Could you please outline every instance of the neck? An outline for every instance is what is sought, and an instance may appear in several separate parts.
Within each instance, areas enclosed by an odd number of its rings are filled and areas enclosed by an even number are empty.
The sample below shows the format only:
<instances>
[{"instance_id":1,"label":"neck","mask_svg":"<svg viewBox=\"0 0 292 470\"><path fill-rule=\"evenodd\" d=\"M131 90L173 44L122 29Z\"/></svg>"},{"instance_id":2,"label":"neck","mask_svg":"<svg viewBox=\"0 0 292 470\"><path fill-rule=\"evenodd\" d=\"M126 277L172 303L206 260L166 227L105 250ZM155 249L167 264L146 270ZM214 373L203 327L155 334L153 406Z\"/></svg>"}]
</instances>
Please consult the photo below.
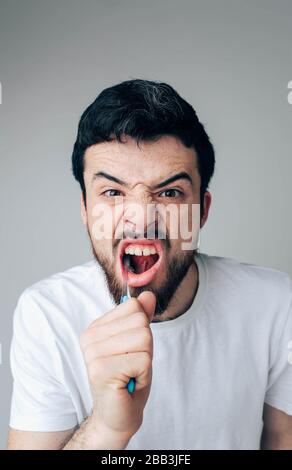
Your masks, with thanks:
<instances>
[{"instance_id":1,"label":"neck","mask_svg":"<svg viewBox=\"0 0 292 470\"><path fill-rule=\"evenodd\" d=\"M151 323L153 323L171 320L176 318L182 315L189 309L193 302L196 295L198 289L199 281L198 270L196 262L194 257L194 263L190 267L186 275L175 292L166 310L159 316L155 316Z\"/></svg>"}]
</instances>

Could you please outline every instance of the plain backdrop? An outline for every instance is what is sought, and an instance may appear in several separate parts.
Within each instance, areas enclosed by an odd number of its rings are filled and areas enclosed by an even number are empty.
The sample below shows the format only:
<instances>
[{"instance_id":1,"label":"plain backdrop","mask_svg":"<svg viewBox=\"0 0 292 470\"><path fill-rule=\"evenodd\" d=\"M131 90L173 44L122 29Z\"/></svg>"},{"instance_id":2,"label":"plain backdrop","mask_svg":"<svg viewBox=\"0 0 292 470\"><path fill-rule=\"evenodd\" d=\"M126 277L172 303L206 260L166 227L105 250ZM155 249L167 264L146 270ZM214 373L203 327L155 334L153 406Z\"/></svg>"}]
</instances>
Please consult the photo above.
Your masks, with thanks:
<instances>
[{"instance_id":1,"label":"plain backdrop","mask_svg":"<svg viewBox=\"0 0 292 470\"><path fill-rule=\"evenodd\" d=\"M0 159L1 248L0 341L2 345L2 364L0 368L0 448L5 446L7 431L12 383L9 362L13 312L20 293L29 285L56 272L87 261L91 258L87 236L79 216L79 187L72 177L70 158L80 115L87 105L105 88L127 79L142 78L167 82L194 106L215 147L217 160L215 176L210 187L213 199L208 222L201 234L201 251L213 255L233 257L241 261L268 266L292 273L291 177L292 173L292 107L288 102L288 83L292 78L291 46L292 42L292 0L51 0L0 0L0 79L2 86L2 103L0 107Z\"/></svg>"}]
</instances>

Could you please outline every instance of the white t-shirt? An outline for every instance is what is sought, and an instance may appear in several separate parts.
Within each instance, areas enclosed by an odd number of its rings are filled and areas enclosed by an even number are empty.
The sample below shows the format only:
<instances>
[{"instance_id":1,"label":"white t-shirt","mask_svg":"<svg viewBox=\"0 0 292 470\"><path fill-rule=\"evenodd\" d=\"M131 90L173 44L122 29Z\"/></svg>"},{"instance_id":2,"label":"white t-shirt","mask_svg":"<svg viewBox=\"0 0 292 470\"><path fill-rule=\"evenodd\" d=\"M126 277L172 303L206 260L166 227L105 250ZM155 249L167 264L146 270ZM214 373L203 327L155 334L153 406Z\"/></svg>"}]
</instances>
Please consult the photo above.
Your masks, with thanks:
<instances>
[{"instance_id":1,"label":"white t-shirt","mask_svg":"<svg viewBox=\"0 0 292 470\"><path fill-rule=\"evenodd\" d=\"M239 262L230 258L211 256L201 253L196 258L199 274L199 286L192 306L182 315L170 321L151 324L154 343L153 372L151 390L145 409L142 426L130 441L126 449L169 449L259 449L262 426L262 414L264 402L292 416L292 283L289 274L276 270ZM69 429L82 422L92 411L92 399L86 370L79 344L80 333L96 318L113 308L114 304L108 292L104 275L96 260L54 275L26 289L19 299L14 316L14 332L11 349L11 364L14 381L10 426L15 429L29 431L57 431Z\"/></svg>"}]
</instances>

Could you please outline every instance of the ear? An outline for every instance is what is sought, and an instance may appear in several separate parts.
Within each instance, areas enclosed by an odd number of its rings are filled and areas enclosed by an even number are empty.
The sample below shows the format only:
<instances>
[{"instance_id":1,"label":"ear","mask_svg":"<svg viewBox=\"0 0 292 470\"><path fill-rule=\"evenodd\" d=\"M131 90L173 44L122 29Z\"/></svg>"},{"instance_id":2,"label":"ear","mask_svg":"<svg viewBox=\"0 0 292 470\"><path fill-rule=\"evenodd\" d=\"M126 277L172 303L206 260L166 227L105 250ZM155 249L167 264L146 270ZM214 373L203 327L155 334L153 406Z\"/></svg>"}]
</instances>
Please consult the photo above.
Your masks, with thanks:
<instances>
[{"instance_id":1,"label":"ear","mask_svg":"<svg viewBox=\"0 0 292 470\"><path fill-rule=\"evenodd\" d=\"M205 224L208 218L209 211L212 200L212 197L210 192L208 191L206 191L204 195L204 212L201 221L200 227L202 228Z\"/></svg>"},{"instance_id":2,"label":"ear","mask_svg":"<svg viewBox=\"0 0 292 470\"><path fill-rule=\"evenodd\" d=\"M81 192L81 218L83 222L84 225L87 225L87 213L84 199L83 192Z\"/></svg>"}]
</instances>

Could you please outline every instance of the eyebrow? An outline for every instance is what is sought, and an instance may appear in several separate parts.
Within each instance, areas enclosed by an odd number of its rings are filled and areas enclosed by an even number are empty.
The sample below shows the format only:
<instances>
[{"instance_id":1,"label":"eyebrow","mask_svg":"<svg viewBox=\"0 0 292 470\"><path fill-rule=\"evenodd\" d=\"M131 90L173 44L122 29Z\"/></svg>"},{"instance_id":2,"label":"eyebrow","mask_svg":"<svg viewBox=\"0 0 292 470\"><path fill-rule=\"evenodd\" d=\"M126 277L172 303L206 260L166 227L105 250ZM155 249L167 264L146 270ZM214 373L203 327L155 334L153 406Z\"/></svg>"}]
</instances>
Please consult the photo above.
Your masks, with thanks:
<instances>
[{"instance_id":1,"label":"eyebrow","mask_svg":"<svg viewBox=\"0 0 292 470\"><path fill-rule=\"evenodd\" d=\"M183 179L189 181L193 186L193 182L192 179L188 173L184 172L180 172L153 186L152 189L158 189L163 187L178 180ZM128 187L130 185L129 184L122 180L116 177L105 172L101 171L102 172L95 173L93 177L93 181L97 178L105 178L118 184Z\"/></svg>"},{"instance_id":2,"label":"eyebrow","mask_svg":"<svg viewBox=\"0 0 292 470\"><path fill-rule=\"evenodd\" d=\"M93 181L97 178L105 178L109 180L117 183L124 186L128 186L128 184L124 181L123 181L116 177L105 172L101 171L102 172L95 173L93 177Z\"/></svg>"},{"instance_id":3,"label":"eyebrow","mask_svg":"<svg viewBox=\"0 0 292 470\"><path fill-rule=\"evenodd\" d=\"M192 179L188 173L184 172L180 172L172 176L161 182L153 187L153 189L157 189L166 186L166 185L171 183L180 179L184 179L188 181L193 185L193 183Z\"/></svg>"}]
</instances>

